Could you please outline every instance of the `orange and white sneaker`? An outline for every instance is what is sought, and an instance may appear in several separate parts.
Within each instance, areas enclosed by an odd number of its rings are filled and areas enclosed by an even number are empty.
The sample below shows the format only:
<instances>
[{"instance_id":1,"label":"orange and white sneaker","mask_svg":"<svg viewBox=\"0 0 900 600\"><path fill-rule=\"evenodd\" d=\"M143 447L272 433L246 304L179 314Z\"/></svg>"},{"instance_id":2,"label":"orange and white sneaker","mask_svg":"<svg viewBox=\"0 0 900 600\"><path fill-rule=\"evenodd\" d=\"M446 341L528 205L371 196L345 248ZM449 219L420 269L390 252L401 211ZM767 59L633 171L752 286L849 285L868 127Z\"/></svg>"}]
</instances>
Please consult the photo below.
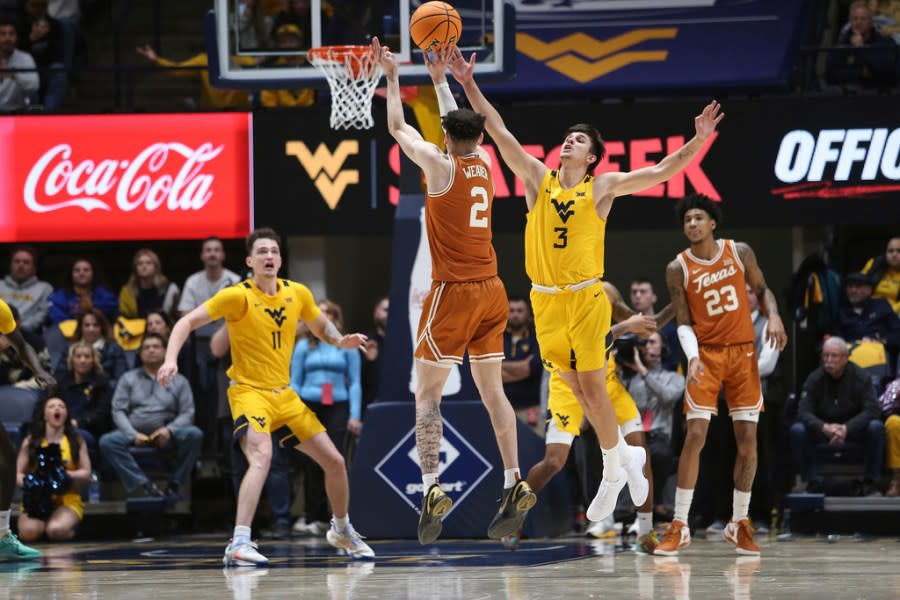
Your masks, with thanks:
<instances>
[{"instance_id":1,"label":"orange and white sneaker","mask_svg":"<svg viewBox=\"0 0 900 600\"><path fill-rule=\"evenodd\" d=\"M759 556L761 552L759 547L753 539L753 528L748 518L744 518L737 522L729 521L724 530L724 536L725 540L735 546L735 549L738 554L750 556Z\"/></svg>"},{"instance_id":2,"label":"orange and white sneaker","mask_svg":"<svg viewBox=\"0 0 900 600\"><path fill-rule=\"evenodd\" d=\"M657 545L653 552L654 555L669 556L677 556L680 549L686 548L690 545L691 541L690 529L687 524L679 520L673 520L669 526L662 542Z\"/></svg>"}]
</instances>

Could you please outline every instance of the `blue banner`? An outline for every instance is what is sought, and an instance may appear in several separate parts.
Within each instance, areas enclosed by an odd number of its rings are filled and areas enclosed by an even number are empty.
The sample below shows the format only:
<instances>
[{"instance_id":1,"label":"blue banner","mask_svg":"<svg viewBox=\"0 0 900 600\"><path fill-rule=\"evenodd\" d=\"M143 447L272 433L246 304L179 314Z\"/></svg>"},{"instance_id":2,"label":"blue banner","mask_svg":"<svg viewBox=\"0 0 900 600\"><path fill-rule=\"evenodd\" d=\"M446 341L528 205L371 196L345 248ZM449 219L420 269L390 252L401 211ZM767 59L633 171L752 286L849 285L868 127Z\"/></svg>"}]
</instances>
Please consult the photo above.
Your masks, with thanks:
<instances>
[{"instance_id":1,"label":"blue banner","mask_svg":"<svg viewBox=\"0 0 900 600\"><path fill-rule=\"evenodd\" d=\"M776 0L640 0L625 2L610 0L516 0L516 76L514 80L485 86L490 96L510 96L549 99L603 94L693 92L709 94L728 89L755 90L785 88L800 40L798 34L808 2Z\"/></svg>"}]
</instances>

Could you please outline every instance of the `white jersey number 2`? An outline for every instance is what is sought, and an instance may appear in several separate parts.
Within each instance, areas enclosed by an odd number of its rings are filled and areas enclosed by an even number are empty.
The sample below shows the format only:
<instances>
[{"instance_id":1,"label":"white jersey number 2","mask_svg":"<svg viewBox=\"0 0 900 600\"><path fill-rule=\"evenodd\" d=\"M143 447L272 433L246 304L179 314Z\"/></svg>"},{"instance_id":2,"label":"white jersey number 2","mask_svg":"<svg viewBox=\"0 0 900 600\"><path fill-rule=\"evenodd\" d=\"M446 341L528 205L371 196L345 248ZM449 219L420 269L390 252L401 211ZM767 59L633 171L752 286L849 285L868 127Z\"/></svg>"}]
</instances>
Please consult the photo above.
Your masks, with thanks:
<instances>
[{"instance_id":1,"label":"white jersey number 2","mask_svg":"<svg viewBox=\"0 0 900 600\"><path fill-rule=\"evenodd\" d=\"M486 214L479 215L487 212L489 204L488 192L484 187L476 186L471 189L471 196L475 198L481 198L471 206L470 215L470 227L475 228L488 228L488 218Z\"/></svg>"},{"instance_id":2,"label":"white jersey number 2","mask_svg":"<svg viewBox=\"0 0 900 600\"><path fill-rule=\"evenodd\" d=\"M719 289L710 289L703 294L703 298L706 302L707 311L709 316L715 316L727 312L736 311L739 307L739 303L737 293L735 287L731 285L726 285Z\"/></svg>"}]
</instances>

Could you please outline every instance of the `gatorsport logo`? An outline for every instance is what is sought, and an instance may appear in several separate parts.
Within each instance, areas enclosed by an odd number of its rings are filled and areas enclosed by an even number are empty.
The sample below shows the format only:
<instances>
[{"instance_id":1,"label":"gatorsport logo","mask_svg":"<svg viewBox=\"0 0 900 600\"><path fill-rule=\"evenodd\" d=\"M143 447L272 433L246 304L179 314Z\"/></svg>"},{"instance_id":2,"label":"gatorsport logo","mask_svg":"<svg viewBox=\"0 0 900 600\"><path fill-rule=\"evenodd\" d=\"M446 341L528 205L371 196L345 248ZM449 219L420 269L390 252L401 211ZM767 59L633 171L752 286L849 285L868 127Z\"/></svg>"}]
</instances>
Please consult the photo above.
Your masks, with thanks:
<instances>
[{"instance_id":1,"label":"gatorsport logo","mask_svg":"<svg viewBox=\"0 0 900 600\"><path fill-rule=\"evenodd\" d=\"M580 83L586 83L633 64L643 62L661 62L667 60L669 50L635 50L634 47L651 40L671 40L677 36L678 28L639 28L605 40L599 40L583 32L574 33L553 41L546 42L526 33L516 33L516 50L532 59L543 63L548 67Z\"/></svg>"},{"instance_id":2,"label":"gatorsport logo","mask_svg":"<svg viewBox=\"0 0 900 600\"><path fill-rule=\"evenodd\" d=\"M285 154L297 158L330 209L334 210L339 203L347 186L359 183L359 171L355 169L344 169L343 167L348 157L359 153L359 144L357 140L342 140L333 153L329 149L324 143L320 143L313 154L303 141L287 141L285 147Z\"/></svg>"},{"instance_id":3,"label":"gatorsport logo","mask_svg":"<svg viewBox=\"0 0 900 600\"><path fill-rule=\"evenodd\" d=\"M443 436L440 446L440 459L438 472L441 488L454 502L449 514L453 512L490 472L493 467L445 418L443 424ZM376 472L417 514L420 509L420 500L423 488L420 464L415 444L415 428L412 428L386 455L375 467Z\"/></svg>"}]
</instances>

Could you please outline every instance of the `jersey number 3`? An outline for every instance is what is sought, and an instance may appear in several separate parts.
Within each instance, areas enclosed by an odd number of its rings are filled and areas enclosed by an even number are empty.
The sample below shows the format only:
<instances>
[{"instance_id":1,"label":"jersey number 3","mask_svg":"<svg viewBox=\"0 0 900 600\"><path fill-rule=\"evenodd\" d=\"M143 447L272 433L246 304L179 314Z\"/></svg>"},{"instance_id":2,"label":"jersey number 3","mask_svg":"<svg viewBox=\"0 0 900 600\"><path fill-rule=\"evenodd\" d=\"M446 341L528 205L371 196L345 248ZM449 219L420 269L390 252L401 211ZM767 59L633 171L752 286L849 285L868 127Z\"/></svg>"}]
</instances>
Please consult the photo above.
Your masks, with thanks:
<instances>
[{"instance_id":1,"label":"jersey number 3","mask_svg":"<svg viewBox=\"0 0 900 600\"><path fill-rule=\"evenodd\" d=\"M726 285L719 289L712 289L708 290L703 294L703 298L706 302L707 311L709 316L715 316L723 313L737 310L739 306L738 298L735 287L731 285Z\"/></svg>"},{"instance_id":2,"label":"jersey number 3","mask_svg":"<svg viewBox=\"0 0 900 600\"><path fill-rule=\"evenodd\" d=\"M485 213L488 211L489 201L487 190L480 186L476 186L471 189L471 196L477 199L471 207L470 212L470 219L469 226L473 228L488 228L488 218Z\"/></svg>"}]
</instances>

